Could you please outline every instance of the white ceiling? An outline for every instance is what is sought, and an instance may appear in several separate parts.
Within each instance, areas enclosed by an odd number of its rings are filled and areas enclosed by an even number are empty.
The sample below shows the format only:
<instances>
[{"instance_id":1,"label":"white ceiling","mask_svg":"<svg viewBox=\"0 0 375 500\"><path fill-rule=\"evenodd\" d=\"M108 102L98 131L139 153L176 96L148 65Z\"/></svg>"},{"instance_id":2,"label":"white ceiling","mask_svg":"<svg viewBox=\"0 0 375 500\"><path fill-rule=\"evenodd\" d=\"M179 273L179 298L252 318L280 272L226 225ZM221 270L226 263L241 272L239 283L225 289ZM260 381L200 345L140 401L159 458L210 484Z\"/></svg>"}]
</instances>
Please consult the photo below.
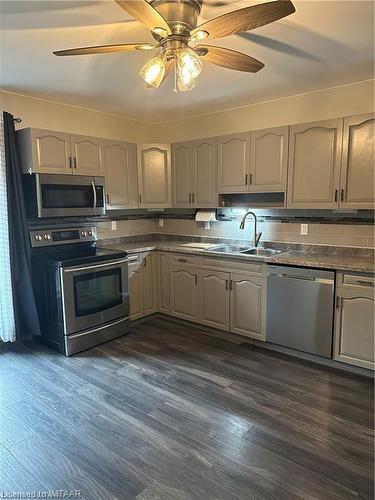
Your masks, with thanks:
<instances>
[{"instance_id":1,"label":"white ceiling","mask_svg":"<svg viewBox=\"0 0 375 500\"><path fill-rule=\"evenodd\" d=\"M307 1L295 0L296 13L289 17L247 33L210 42L247 53L265 63L266 67L257 74L250 74L223 69L206 63L200 78L200 86L188 93L174 95L171 76L161 89L146 89L138 74L139 69L153 55L152 51L123 54L94 55L58 58L51 54L53 50L93 45L148 41L153 40L147 29L132 19L113 1L10 0L0 2L1 40L0 87L5 90L113 113L153 123L177 119L329 87L374 78L374 1L333 1L319 0ZM235 9L262 2L254 1L207 0L202 11L202 21Z\"/></svg>"}]
</instances>

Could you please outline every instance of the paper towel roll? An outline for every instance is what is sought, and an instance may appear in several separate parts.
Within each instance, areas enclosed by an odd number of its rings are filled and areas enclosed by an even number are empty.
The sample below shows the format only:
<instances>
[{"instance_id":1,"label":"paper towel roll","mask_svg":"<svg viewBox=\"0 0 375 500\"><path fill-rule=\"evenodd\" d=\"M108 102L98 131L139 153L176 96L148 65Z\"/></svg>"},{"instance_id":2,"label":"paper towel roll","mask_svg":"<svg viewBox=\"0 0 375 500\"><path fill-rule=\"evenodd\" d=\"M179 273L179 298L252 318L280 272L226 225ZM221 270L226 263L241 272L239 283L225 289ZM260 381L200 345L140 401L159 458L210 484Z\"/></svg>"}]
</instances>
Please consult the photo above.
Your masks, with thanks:
<instances>
[{"instance_id":1,"label":"paper towel roll","mask_svg":"<svg viewBox=\"0 0 375 500\"><path fill-rule=\"evenodd\" d=\"M196 216L195 220L199 222L212 222L217 220L216 217L216 210L197 210Z\"/></svg>"}]
</instances>

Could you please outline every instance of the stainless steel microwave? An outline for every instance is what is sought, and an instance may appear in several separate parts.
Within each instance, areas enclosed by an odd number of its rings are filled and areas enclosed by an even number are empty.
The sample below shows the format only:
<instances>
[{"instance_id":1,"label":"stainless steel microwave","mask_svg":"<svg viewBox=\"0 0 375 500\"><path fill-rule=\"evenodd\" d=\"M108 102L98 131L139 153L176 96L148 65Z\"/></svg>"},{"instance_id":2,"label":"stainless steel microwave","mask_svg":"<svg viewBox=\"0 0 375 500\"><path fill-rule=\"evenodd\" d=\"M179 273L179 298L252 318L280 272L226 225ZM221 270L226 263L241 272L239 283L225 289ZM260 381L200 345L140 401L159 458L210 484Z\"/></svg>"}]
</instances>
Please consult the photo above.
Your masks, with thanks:
<instances>
[{"instance_id":1,"label":"stainless steel microwave","mask_svg":"<svg viewBox=\"0 0 375 500\"><path fill-rule=\"evenodd\" d=\"M104 177L55 174L25 174L23 177L23 185L26 209L28 218L32 218L78 216L84 216L101 215L105 213L105 188Z\"/></svg>"}]
</instances>

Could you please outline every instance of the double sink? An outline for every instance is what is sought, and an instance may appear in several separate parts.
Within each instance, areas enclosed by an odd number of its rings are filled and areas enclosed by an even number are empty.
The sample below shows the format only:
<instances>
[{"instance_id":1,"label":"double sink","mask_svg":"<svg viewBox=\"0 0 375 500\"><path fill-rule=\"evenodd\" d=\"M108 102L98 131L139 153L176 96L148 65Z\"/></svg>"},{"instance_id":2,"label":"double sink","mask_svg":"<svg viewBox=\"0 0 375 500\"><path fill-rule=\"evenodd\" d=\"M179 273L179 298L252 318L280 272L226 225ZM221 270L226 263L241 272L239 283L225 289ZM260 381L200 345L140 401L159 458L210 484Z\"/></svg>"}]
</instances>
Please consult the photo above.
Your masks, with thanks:
<instances>
[{"instance_id":1,"label":"double sink","mask_svg":"<svg viewBox=\"0 0 375 500\"><path fill-rule=\"evenodd\" d=\"M206 248L207 251L216 253L233 254L238 254L263 257L268 257L280 254L282 252L281 250L266 248L251 247L235 245L217 245L210 247Z\"/></svg>"}]
</instances>

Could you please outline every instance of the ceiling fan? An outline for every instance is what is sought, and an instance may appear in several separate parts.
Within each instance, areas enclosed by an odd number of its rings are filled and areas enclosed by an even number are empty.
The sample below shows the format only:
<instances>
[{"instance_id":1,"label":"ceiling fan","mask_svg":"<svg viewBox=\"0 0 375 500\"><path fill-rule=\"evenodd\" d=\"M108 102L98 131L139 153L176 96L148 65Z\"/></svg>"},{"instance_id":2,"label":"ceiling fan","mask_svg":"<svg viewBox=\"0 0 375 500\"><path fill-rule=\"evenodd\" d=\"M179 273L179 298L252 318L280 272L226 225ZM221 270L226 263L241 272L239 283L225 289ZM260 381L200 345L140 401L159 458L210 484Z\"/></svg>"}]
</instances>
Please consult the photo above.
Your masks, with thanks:
<instances>
[{"instance_id":1,"label":"ceiling fan","mask_svg":"<svg viewBox=\"0 0 375 500\"><path fill-rule=\"evenodd\" d=\"M127 13L145 25L156 40L155 44L145 43L121 44L87 47L55 51L55 55L64 56L160 49L160 53L144 65L140 72L140 76L145 80L150 87L159 87L174 67L175 91L189 91L197 85L197 79L203 67L203 62L208 62L216 65L235 70L254 73L263 68L264 64L248 55L230 49L205 44L191 45L203 40L219 38L251 30L270 23L287 16L295 12L295 8L291 0L278 0L251 6L230 12L198 25L198 18L204 0L153 0L149 2L145 0L115 0Z\"/></svg>"}]
</instances>

